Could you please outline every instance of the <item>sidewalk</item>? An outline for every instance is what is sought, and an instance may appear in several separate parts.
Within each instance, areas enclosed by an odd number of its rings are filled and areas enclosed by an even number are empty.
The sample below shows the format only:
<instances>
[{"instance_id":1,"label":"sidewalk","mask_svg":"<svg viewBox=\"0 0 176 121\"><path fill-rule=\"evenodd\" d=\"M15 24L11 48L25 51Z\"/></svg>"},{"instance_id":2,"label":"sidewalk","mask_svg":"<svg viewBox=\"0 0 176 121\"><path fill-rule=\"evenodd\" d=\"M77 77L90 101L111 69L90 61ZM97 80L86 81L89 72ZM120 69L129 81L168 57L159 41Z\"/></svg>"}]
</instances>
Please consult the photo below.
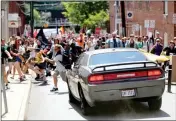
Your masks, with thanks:
<instances>
[{"instance_id":1,"label":"sidewalk","mask_svg":"<svg viewBox=\"0 0 176 121\"><path fill-rule=\"evenodd\" d=\"M8 109L8 113L7 113L2 117L2 120L24 120L25 116L25 113L27 109L27 102L29 98L30 94L31 84L32 76L30 75L26 75L26 81L20 83L18 75L15 75L15 79L8 78L10 82L9 84L10 88L11 89L6 90L7 103ZM5 111L4 104L3 94L1 91L2 97L2 112L1 116ZM8 76L11 77L11 76L12 75Z\"/></svg>"}]
</instances>

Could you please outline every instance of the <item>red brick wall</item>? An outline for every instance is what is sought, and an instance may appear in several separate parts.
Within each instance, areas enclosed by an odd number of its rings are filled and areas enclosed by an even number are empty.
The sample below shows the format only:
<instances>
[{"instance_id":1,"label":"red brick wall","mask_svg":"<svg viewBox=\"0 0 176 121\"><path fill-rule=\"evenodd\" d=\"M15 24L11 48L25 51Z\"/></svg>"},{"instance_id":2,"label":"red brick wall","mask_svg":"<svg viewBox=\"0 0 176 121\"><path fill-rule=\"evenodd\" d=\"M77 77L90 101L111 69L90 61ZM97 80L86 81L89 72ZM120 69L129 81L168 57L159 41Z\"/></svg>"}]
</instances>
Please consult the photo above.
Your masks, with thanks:
<instances>
[{"instance_id":1,"label":"red brick wall","mask_svg":"<svg viewBox=\"0 0 176 121\"><path fill-rule=\"evenodd\" d=\"M109 1L109 12L110 26L110 32L111 34L114 30L115 32L115 17L114 14L115 16L114 12L115 10L114 5L114 1Z\"/></svg>"},{"instance_id":2,"label":"red brick wall","mask_svg":"<svg viewBox=\"0 0 176 121\"><path fill-rule=\"evenodd\" d=\"M164 33L167 32L168 34L168 39L172 39L174 36L174 28L172 22L172 18L174 11L174 2L168 2L168 10L169 14L168 15L168 19L165 19L163 15L164 11L163 2L159 1L158 2L154 1L146 2L140 2L134 1L136 2L125 2L126 6L126 13L129 9L129 11L133 11L133 18L130 22L127 20L128 29L128 33L132 32L131 31L131 25L130 23L136 23L140 25L142 25L142 35L146 35L147 31L145 27L144 29L144 20L155 20L155 28L150 30L154 33L155 29L156 30L160 32L162 38L163 37L164 39ZM134 33L137 35L139 35L139 32Z\"/></svg>"},{"instance_id":3,"label":"red brick wall","mask_svg":"<svg viewBox=\"0 0 176 121\"><path fill-rule=\"evenodd\" d=\"M21 19L21 25L23 25L19 28L15 30L14 29L10 29L10 33L16 34L19 33L23 34L24 30L25 20L25 16L21 11L19 7L16 2L17 1L9 1L9 13L18 13ZM21 2L17 2L21 4L23 3Z\"/></svg>"},{"instance_id":4,"label":"red brick wall","mask_svg":"<svg viewBox=\"0 0 176 121\"><path fill-rule=\"evenodd\" d=\"M160 32L162 38L164 38L164 33L167 32L168 34L168 40L173 39L174 35L174 26L172 23L172 18L174 11L174 2L169 1L168 4L168 19L165 19L163 15L164 11L164 5L162 1L156 1L144 2L146 1L138 2L139 1L130 2L126 1L125 4L125 11L133 11L133 15L134 15L132 20L128 20L126 19L127 28L127 32L128 36L132 33L132 29L131 28L132 24L138 24L142 26L142 35L147 35L146 28L144 28L144 20L155 20L155 29L151 29L151 32L158 31ZM109 2L110 10L109 8L110 16L110 31L113 32L114 28L114 1L110 1L112 2ZM139 32L134 33L139 36L140 32Z\"/></svg>"}]
</instances>

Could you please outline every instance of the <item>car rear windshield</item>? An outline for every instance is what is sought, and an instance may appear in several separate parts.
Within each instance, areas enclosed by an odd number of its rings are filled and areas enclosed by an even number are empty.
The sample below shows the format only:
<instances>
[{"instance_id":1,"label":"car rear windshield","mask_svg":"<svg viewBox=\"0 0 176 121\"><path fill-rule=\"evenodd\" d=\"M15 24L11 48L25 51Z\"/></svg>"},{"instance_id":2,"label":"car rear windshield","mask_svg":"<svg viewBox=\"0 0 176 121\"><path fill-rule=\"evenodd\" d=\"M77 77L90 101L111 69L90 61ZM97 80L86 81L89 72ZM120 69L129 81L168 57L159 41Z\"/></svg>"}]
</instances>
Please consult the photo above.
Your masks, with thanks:
<instances>
[{"instance_id":1,"label":"car rear windshield","mask_svg":"<svg viewBox=\"0 0 176 121\"><path fill-rule=\"evenodd\" d=\"M114 52L106 53L96 54L91 56L89 62L89 66L97 65L101 64L105 65L103 64L112 64L126 62L133 62L142 61L146 61L147 59L142 53L135 51L126 51L124 52Z\"/></svg>"}]
</instances>

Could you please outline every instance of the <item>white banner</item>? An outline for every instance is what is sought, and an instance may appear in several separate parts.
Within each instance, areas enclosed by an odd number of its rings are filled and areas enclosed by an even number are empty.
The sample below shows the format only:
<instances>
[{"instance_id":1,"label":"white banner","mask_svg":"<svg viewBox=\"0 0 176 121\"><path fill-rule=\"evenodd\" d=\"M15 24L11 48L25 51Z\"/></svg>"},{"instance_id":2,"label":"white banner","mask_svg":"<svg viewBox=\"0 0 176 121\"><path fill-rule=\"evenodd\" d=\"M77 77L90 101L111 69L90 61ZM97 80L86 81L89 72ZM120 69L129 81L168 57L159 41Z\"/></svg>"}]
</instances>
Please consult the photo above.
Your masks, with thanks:
<instances>
[{"instance_id":1,"label":"white banner","mask_svg":"<svg viewBox=\"0 0 176 121\"><path fill-rule=\"evenodd\" d=\"M148 28L155 28L155 20L150 20L150 27Z\"/></svg>"},{"instance_id":2,"label":"white banner","mask_svg":"<svg viewBox=\"0 0 176 121\"><path fill-rule=\"evenodd\" d=\"M145 28L149 28L149 25L150 21L149 20L145 20L144 22L144 26Z\"/></svg>"},{"instance_id":3,"label":"white banner","mask_svg":"<svg viewBox=\"0 0 176 121\"><path fill-rule=\"evenodd\" d=\"M155 28L155 20L145 20L144 23L144 27L147 28Z\"/></svg>"}]
</instances>

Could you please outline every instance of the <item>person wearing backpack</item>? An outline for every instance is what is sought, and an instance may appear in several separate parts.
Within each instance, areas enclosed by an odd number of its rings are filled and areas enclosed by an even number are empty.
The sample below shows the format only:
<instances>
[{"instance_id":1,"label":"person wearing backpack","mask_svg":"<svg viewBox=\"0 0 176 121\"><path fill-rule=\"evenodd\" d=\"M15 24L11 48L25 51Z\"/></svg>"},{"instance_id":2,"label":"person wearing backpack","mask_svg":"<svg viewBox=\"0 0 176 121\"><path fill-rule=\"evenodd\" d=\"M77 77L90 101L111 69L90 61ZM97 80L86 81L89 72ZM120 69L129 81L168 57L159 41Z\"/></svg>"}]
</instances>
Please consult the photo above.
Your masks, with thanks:
<instances>
[{"instance_id":1,"label":"person wearing backpack","mask_svg":"<svg viewBox=\"0 0 176 121\"><path fill-rule=\"evenodd\" d=\"M61 45L57 44L54 45L54 50L56 54L55 55L53 59L50 59L46 57L45 59L48 63L49 62L53 64L56 64L56 68L54 72L53 77L54 87L49 91L53 92L58 91L58 85L57 87L58 79L57 78L59 74L62 78L64 74L65 75L66 70L62 63L63 61L63 56L61 52Z\"/></svg>"},{"instance_id":2,"label":"person wearing backpack","mask_svg":"<svg viewBox=\"0 0 176 121\"><path fill-rule=\"evenodd\" d=\"M71 56L70 45L68 44L66 44L63 52L62 55L63 61L62 59L62 64L65 68L66 69L71 69Z\"/></svg>"}]
</instances>

